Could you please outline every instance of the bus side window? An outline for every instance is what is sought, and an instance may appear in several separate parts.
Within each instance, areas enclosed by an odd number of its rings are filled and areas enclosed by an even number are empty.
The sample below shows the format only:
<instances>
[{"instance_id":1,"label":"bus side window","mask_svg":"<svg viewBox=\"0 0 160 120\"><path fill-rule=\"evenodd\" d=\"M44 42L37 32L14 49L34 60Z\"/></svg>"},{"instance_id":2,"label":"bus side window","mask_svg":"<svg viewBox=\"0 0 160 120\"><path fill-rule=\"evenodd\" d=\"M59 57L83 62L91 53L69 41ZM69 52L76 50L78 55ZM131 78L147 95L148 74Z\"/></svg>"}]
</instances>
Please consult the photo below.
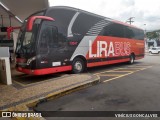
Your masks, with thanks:
<instances>
[{"instance_id":1,"label":"bus side window","mask_svg":"<svg viewBox=\"0 0 160 120\"><path fill-rule=\"evenodd\" d=\"M58 47L58 31L56 27L52 26L50 28L50 38L48 42L50 48Z\"/></svg>"},{"instance_id":2,"label":"bus side window","mask_svg":"<svg viewBox=\"0 0 160 120\"><path fill-rule=\"evenodd\" d=\"M103 28L103 33L101 33L105 36L119 37L124 38L125 37L124 32L124 26L119 24L113 23L109 25L108 25Z\"/></svg>"},{"instance_id":3,"label":"bus side window","mask_svg":"<svg viewBox=\"0 0 160 120\"><path fill-rule=\"evenodd\" d=\"M58 43L59 47L63 47L66 46L67 40L67 38L61 33L59 33L58 36Z\"/></svg>"},{"instance_id":4,"label":"bus side window","mask_svg":"<svg viewBox=\"0 0 160 120\"><path fill-rule=\"evenodd\" d=\"M40 43L40 47L43 48L47 48L47 46L48 46L46 41L48 36L47 33L46 29L45 28L42 32Z\"/></svg>"},{"instance_id":5,"label":"bus side window","mask_svg":"<svg viewBox=\"0 0 160 120\"><path fill-rule=\"evenodd\" d=\"M48 25L46 25L45 28L43 28L41 35L40 46L40 50L41 52L45 52L49 50L48 49L56 46L57 44L57 30L53 28L55 28L55 27Z\"/></svg>"},{"instance_id":6,"label":"bus side window","mask_svg":"<svg viewBox=\"0 0 160 120\"><path fill-rule=\"evenodd\" d=\"M130 27L125 27L125 34L126 38L134 39L135 35L135 34L134 30Z\"/></svg>"},{"instance_id":7,"label":"bus side window","mask_svg":"<svg viewBox=\"0 0 160 120\"><path fill-rule=\"evenodd\" d=\"M144 40L144 31L142 30L136 29L135 32L135 39L140 40Z\"/></svg>"},{"instance_id":8,"label":"bus side window","mask_svg":"<svg viewBox=\"0 0 160 120\"><path fill-rule=\"evenodd\" d=\"M46 47L44 48L50 47L48 48L53 48L58 46L58 41L57 28L53 26L49 25L46 25L46 28L42 31L41 42L40 43L40 47Z\"/></svg>"}]
</instances>

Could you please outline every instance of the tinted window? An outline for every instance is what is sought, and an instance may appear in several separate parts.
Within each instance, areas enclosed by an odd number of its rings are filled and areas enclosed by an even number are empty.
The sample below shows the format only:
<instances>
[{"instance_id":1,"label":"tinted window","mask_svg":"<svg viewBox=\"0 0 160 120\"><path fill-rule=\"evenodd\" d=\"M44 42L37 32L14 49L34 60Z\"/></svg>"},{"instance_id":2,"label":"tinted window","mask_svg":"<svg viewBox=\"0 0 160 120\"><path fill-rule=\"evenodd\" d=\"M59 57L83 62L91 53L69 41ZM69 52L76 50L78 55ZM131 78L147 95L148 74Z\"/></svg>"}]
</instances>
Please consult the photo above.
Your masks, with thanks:
<instances>
[{"instance_id":1,"label":"tinted window","mask_svg":"<svg viewBox=\"0 0 160 120\"><path fill-rule=\"evenodd\" d=\"M72 31L74 35L78 34L80 35L84 35L90 30L88 29L92 29L90 28L93 27L97 22L101 20L102 19L88 14L80 13L75 21L73 25Z\"/></svg>"},{"instance_id":2,"label":"tinted window","mask_svg":"<svg viewBox=\"0 0 160 120\"><path fill-rule=\"evenodd\" d=\"M121 38L125 37L124 34L124 26L120 24L112 23L114 24L109 24L108 26L104 27L102 35L103 34L104 36L108 36L119 37L123 37Z\"/></svg>"},{"instance_id":3,"label":"tinted window","mask_svg":"<svg viewBox=\"0 0 160 120\"><path fill-rule=\"evenodd\" d=\"M157 48L152 48L152 50L157 50Z\"/></svg>"},{"instance_id":4,"label":"tinted window","mask_svg":"<svg viewBox=\"0 0 160 120\"><path fill-rule=\"evenodd\" d=\"M136 33L136 37L135 38L139 40L144 40L144 31L142 30L138 30L137 28Z\"/></svg>"},{"instance_id":5,"label":"tinted window","mask_svg":"<svg viewBox=\"0 0 160 120\"><path fill-rule=\"evenodd\" d=\"M143 30L141 30L139 29L126 26L125 28L125 32L126 38L129 38L139 40L144 40L144 34Z\"/></svg>"},{"instance_id":6,"label":"tinted window","mask_svg":"<svg viewBox=\"0 0 160 120\"><path fill-rule=\"evenodd\" d=\"M58 9L57 7L57 9L53 9L49 10L46 14L46 16L49 16L55 19L54 23L54 27L55 25L58 29L59 33L64 34L62 35L67 36L68 27L70 22L72 18L75 14L77 12L70 10Z\"/></svg>"},{"instance_id":7,"label":"tinted window","mask_svg":"<svg viewBox=\"0 0 160 120\"><path fill-rule=\"evenodd\" d=\"M40 47L42 48L53 47L57 45L58 43L57 32L57 28L51 25L44 24L41 34Z\"/></svg>"},{"instance_id":8,"label":"tinted window","mask_svg":"<svg viewBox=\"0 0 160 120\"><path fill-rule=\"evenodd\" d=\"M49 35L49 41L48 39L49 47L53 47L57 45L58 43L57 30L57 28L53 26L49 26L48 29L48 31L47 31Z\"/></svg>"},{"instance_id":9,"label":"tinted window","mask_svg":"<svg viewBox=\"0 0 160 120\"><path fill-rule=\"evenodd\" d=\"M133 28L125 26L125 34L126 38L129 38L134 39L135 37L135 32Z\"/></svg>"},{"instance_id":10,"label":"tinted window","mask_svg":"<svg viewBox=\"0 0 160 120\"><path fill-rule=\"evenodd\" d=\"M108 25L107 25L100 34L100 35L109 36L118 37L127 38L140 40L144 40L144 31L139 29L126 26L119 24L113 23Z\"/></svg>"}]
</instances>

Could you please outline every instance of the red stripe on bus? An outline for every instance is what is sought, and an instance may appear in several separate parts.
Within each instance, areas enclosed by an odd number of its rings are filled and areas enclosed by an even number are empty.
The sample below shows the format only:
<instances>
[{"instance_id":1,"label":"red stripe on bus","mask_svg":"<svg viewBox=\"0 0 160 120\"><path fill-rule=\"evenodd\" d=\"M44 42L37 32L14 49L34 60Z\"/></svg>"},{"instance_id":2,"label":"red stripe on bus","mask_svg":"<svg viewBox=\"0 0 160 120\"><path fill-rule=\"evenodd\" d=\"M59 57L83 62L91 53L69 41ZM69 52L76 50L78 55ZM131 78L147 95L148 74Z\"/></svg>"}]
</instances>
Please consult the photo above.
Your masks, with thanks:
<instances>
[{"instance_id":1,"label":"red stripe on bus","mask_svg":"<svg viewBox=\"0 0 160 120\"><path fill-rule=\"evenodd\" d=\"M40 69L30 70L32 69L27 69L19 67L18 66L17 71L22 72L27 74L38 75L42 75L54 73L68 71L72 70L72 66L62 66L62 67L48 68Z\"/></svg>"},{"instance_id":2,"label":"red stripe on bus","mask_svg":"<svg viewBox=\"0 0 160 120\"><path fill-rule=\"evenodd\" d=\"M106 65L113 64L117 63L126 62L130 60L129 58L125 58L127 59L115 60L111 61L97 62L89 63L88 62L87 67L92 67Z\"/></svg>"}]
</instances>

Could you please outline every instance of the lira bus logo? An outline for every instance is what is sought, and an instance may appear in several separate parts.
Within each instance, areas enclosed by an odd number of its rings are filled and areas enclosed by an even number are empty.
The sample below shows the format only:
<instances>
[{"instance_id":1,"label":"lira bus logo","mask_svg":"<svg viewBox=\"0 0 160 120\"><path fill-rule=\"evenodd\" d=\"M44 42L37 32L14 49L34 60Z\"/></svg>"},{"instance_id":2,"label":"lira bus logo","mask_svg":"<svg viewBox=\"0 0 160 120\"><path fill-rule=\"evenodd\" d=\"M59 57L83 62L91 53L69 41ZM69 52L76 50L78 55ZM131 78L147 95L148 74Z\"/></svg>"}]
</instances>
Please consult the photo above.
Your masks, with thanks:
<instances>
[{"instance_id":1,"label":"lira bus logo","mask_svg":"<svg viewBox=\"0 0 160 120\"><path fill-rule=\"evenodd\" d=\"M126 56L130 55L131 48L130 50L131 44L128 42L116 42L108 41L110 42L104 41L97 41L96 46L94 45L93 44L91 40L89 42L89 58L97 57L101 57L116 56Z\"/></svg>"}]
</instances>

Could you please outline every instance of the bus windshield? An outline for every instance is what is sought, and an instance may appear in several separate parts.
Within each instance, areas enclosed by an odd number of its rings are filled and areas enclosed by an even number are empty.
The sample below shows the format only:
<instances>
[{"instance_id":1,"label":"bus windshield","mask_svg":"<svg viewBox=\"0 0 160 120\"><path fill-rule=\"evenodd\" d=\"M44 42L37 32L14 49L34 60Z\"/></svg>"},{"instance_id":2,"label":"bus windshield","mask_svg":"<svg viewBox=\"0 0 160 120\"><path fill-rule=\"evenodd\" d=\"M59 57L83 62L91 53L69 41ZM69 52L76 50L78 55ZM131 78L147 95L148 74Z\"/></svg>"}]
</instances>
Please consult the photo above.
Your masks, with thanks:
<instances>
[{"instance_id":1,"label":"bus windshield","mask_svg":"<svg viewBox=\"0 0 160 120\"><path fill-rule=\"evenodd\" d=\"M26 25L27 23L25 22L22 27L19 34L17 42L17 46L16 53L19 53L24 54L29 53L31 54L35 52L35 48L34 46L36 42L36 37L39 25L40 25L40 21L39 19L37 23L37 19L33 25L33 29L31 31L27 31L27 27Z\"/></svg>"},{"instance_id":2,"label":"bus windshield","mask_svg":"<svg viewBox=\"0 0 160 120\"><path fill-rule=\"evenodd\" d=\"M31 44L33 39L32 38L32 32L25 32L23 44L24 47L29 47Z\"/></svg>"},{"instance_id":3,"label":"bus windshield","mask_svg":"<svg viewBox=\"0 0 160 120\"><path fill-rule=\"evenodd\" d=\"M40 25L41 20L39 19L35 20L32 28L34 28L30 31L27 31L27 20L29 20L29 18L36 15L37 16L45 15L44 14L45 11L44 10L33 14L25 20L19 32L18 38L17 41L16 53L24 54L27 53L31 53L35 52L35 47L33 47L36 41L36 37L39 25Z\"/></svg>"}]
</instances>

